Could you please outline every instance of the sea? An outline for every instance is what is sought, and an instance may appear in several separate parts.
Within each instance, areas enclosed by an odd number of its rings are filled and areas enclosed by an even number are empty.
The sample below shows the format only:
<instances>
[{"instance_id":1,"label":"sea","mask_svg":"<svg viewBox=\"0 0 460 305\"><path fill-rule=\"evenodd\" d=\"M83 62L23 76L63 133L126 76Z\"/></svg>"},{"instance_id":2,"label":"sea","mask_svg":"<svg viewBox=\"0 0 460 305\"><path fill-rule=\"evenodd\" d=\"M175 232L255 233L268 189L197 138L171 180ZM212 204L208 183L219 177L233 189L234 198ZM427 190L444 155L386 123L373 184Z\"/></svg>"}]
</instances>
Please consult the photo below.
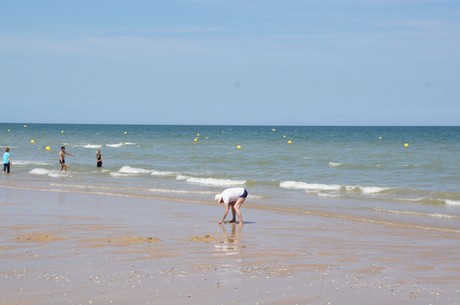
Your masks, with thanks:
<instances>
[{"instance_id":1,"label":"sea","mask_svg":"<svg viewBox=\"0 0 460 305\"><path fill-rule=\"evenodd\" d=\"M174 210L174 202L187 202L191 204L216 204L213 197L225 188L245 187L250 194L245 203L246 209L245 220L256 219L257 208L289 213L313 214L386 224L394 224L421 229L460 233L460 127L396 127L288 126L109 125L73 124L23 124L1 123L0 128L0 147L2 152L9 146L12 162L11 173L0 175L1 187L18 190L31 189L61 192L91 193L103 196L141 197L151 201L168 200ZM62 145L75 157L66 156L68 171L60 172L58 151ZM100 150L103 156L103 168L96 168L96 150Z\"/></svg>"}]
</instances>

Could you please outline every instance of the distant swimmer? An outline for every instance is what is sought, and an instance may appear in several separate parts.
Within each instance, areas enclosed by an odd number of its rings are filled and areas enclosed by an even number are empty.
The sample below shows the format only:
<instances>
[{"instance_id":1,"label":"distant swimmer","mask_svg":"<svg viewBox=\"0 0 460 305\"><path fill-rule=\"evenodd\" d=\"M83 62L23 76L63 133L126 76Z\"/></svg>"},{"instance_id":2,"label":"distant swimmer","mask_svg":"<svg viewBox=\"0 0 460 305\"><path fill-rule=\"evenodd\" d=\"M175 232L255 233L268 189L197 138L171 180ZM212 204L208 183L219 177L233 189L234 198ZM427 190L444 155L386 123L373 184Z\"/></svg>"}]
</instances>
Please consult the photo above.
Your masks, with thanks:
<instances>
[{"instance_id":1,"label":"distant swimmer","mask_svg":"<svg viewBox=\"0 0 460 305\"><path fill-rule=\"evenodd\" d=\"M222 224L225 220L231 206L233 218L229 223L235 223L236 221L235 215L237 215L239 220L239 224L243 224L243 218L240 209L246 198L247 198L248 194L247 190L244 188L230 188L225 190L220 194L218 194L214 197L217 203L221 203L225 205L225 211L222 219L217 223Z\"/></svg>"},{"instance_id":2,"label":"distant swimmer","mask_svg":"<svg viewBox=\"0 0 460 305\"><path fill-rule=\"evenodd\" d=\"M10 167L12 163L11 164L10 155L10 151L9 147L6 147L5 149L5 153L3 155L3 173L10 173Z\"/></svg>"},{"instance_id":3,"label":"distant swimmer","mask_svg":"<svg viewBox=\"0 0 460 305\"><path fill-rule=\"evenodd\" d=\"M75 157L74 155L65 151L65 147L63 145L60 150L59 155L60 171L67 171L67 166L65 162L65 155L69 155L73 157Z\"/></svg>"},{"instance_id":4,"label":"distant swimmer","mask_svg":"<svg viewBox=\"0 0 460 305\"><path fill-rule=\"evenodd\" d=\"M101 169L102 165L103 158L100 150L97 150L96 155L96 164L99 169L100 167Z\"/></svg>"}]
</instances>

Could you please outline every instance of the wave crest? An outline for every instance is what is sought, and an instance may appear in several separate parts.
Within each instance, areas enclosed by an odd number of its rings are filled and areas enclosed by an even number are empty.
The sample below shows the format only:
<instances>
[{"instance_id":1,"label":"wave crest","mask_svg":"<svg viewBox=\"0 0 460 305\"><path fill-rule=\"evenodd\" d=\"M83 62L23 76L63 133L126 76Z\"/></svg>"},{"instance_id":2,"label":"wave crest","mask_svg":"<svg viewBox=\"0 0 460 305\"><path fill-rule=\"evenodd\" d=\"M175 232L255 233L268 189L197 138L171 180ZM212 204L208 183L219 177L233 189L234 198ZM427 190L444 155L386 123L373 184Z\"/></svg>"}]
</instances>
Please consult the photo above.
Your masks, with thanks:
<instances>
[{"instance_id":1,"label":"wave crest","mask_svg":"<svg viewBox=\"0 0 460 305\"><path fill-rule=\"evenodd\" d=\"M121 143L111 144L105 144L105 146L113 148L117 148L125 146L133 145L137 145L137 143L127 142L119 142Z\"/></svg>"},{"instance_id":2,"label":"wave crest","mask_svg":"<svg viewBox=\"0 0 460 305\"><path fill-rule=\"evenodd\" d=\"M50 163L43 162L37 161L32 161L18 160L14 160L14 165L17 166L33 165L44 166L50 165Z\"/></svg>"},{"instance_id":3,"label":"wave crest","mask_svg":"<svg viewBox=\"0 0 460 305\"><path fill-rule=\"evenodd\" d=\"M176 180L183 180L189 183L190 183L213 186L232 186L245 185L247 181L245 180L220 179L214 178L200 178L182 175L177 175Z\"/></svg>"},{"instance_id":4,"label":"wave crest","mask_svg":"<svg viewBox=\"0 0 460 305\"><path fill-rule=\"evenodd\" d=\"M57 177L65 175L69 175L65 173L67 172L61 172L57 170L50 170L43 168L34 168L28 173L35 175L39 175L44 176L46 175L50 177Z\"/></svg>"},{"instance_id":5,"label":"wave crest","mask_svg":"<svg viewBox=\"0 0 460 305\"><path fill-rule=\"evenodd\" d=\"M340 192L338 191L347 192L355 192L365 194L375 194L383 192L392 189L390 188L371 186L348 185L328 184L308 183L304 182L292 181L284 181L280 183L280 187L286 189L297 189L304 190L308 192L318 193L321 192Z\"/></svg>"},{"instance_id":6,"label":"wave crest","mask_svg":"<svg viewBox=\"0 0 460 305\"><path fill-rule=\"evenodd\" d=\"M285 181L280 183L280 187L282 188L289 189L301 189L309 191L337 191L341 189L341 185L331 185L323 184L309 183L293 181Z\"/></svg>"}]
</instances>

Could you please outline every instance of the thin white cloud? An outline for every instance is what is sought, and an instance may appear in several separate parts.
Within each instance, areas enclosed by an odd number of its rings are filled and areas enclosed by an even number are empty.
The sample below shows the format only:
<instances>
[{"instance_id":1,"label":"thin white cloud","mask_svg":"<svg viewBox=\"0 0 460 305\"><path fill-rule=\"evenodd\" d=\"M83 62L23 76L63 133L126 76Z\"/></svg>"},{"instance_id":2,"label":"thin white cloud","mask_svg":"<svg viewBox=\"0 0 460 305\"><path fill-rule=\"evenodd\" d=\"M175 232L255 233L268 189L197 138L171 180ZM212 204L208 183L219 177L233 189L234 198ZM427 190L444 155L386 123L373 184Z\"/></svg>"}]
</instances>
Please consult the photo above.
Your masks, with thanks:
<instances>
[{"instance_id":1,"label":"thin white cloud","mask_svg":"<svg viewBox=\"0 0 460 305\"><path fill-rule=\"evenodd\" d=\"M192 26L188 27L167 27L159 28L145 29L145 32L157 33L174 34L192 34L213 33L221 33L225 31L223 28L213 27L195 27Z\"/></svg>"},{"instance_id":2,"label":"thin white cloud","mask_svg":"<svg viewBox=\"0 0 460 305\"><path fill-rule=\"evenodd\" d=\"M168 37L159 38L130 36L115 36L111 37L97 36L89 36L69 38L36 36L0 36L0 53L9 53L27 55L59 55L68 56L99 57L111 59L127 59L132 60L155 56L178 53L206 53L210 51L207 48L189 39L170 38Z\"/></svg>"}]
</instances>

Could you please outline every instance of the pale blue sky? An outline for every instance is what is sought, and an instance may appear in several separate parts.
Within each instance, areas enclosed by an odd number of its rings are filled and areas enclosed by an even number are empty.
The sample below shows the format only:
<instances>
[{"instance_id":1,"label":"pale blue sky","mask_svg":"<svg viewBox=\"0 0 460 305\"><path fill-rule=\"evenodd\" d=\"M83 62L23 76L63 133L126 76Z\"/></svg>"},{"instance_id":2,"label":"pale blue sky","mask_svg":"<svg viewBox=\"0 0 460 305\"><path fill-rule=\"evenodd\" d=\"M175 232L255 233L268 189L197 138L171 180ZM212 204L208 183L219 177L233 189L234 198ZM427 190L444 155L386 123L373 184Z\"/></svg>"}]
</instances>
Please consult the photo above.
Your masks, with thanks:
<instances>
[{"instance_id":1,"label":"pale blue sky","mask_svg":"<svg viewBox=\"0 0 460 305\"><path fill-rule=\"evenodd\" d=\"M15 1L0 0L0 84L1 122L38 123L228 124L271 125L460 125L460 1L424 0L176 0L149 1L145 0Z\"/></svg>"}]
</instances>

